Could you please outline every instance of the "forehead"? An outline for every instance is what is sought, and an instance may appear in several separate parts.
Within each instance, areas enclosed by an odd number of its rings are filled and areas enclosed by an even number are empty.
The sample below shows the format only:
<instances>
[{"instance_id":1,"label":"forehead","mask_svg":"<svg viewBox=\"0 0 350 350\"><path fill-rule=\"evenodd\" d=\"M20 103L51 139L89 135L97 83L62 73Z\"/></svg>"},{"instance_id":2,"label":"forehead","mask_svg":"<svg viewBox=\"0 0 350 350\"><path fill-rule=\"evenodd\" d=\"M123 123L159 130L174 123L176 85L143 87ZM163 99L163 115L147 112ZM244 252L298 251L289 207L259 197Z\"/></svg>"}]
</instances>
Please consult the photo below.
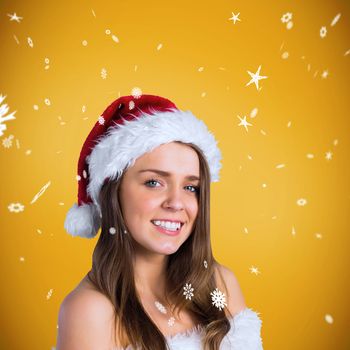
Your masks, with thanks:
<instances>
[{"instance_id":1,"label":"forehead","mask_svg":"<svg viewBox=\"0 0 350 350\"><path fill-rule=\"evenodd\" d=\"M189 146L172 142L173 143L164 144L157 147L150 152L144 154L136 160L134 166L129 170L142 174L149 174L149 172L139 172L148 169L157 169L172 175L186 176L191 175L199 178L200 173L198 156L195 150ZM166 176L165 173L162 175Z\"/></svg>"}]
</instances>

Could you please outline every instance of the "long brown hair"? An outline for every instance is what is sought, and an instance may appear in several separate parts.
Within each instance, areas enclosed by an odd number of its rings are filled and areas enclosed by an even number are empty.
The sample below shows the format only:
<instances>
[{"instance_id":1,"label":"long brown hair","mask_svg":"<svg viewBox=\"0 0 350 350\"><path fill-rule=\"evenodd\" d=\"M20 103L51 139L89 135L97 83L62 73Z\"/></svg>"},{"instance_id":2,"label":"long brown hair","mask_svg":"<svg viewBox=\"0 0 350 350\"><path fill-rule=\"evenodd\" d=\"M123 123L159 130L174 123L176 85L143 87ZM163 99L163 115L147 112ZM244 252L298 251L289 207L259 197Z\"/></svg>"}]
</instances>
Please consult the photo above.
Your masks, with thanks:
<instances>
[{"instance_id":1,"label":"long brown hair","mask_svg":"<svg viewBox=\"0 0 350 350\"><path fill-rule=\"evenodd\" d=\"M119 179L106 182L101 189L99 197L102 215L101 233L93 253L92 268L87 277L96 289L108 297L115 309L115 324L119 325L117 333L123 347L129 345L142 350L168 350L166 339L143 307L135 287L133 263L134 250L132 235L123 233L126 228L119 199L119 191L124 172ZM188 238L176 252L168 256L168 263L166 267L166 291L164 297L168 303L174 305L172 312L178 314L183 310L195 315L204 330L202 344L204 350L219 350L220 343L231 327L228 319L223 309L219 310L212 302L210 293L217 287L214 270L219 266L212 253L210 238L210 174L207 162L200 149L192 143L184 143L194 149L198 155L200 167L200 179L198 197L198 214L192 232ZM194 290L192 299L186 299L183 293L183 288L186 283L191 283ZM116 228L116 234L109 234L110 227Z\"/></svg>"}]
</instances>

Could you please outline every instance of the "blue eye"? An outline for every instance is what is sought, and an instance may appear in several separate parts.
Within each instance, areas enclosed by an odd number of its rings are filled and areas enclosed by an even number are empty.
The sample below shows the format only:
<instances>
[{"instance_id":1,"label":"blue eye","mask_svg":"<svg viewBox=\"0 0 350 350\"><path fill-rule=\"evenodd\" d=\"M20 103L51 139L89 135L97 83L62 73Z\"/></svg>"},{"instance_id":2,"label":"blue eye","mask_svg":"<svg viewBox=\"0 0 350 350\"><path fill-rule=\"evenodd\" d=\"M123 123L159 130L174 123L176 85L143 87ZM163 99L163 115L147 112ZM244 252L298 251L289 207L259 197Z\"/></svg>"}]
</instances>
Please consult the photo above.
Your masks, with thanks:
<instances>
[{"instance_id":1,"label":"blue eye","mask_svg":"<svg viewBox=\"0 0 350 350\"><path fill-rule=\"evenodd\" d=\"M191 187L195 190L193 190L189 192L195 193L199 193L199 186L194 186L190 185L185 187ZM152 179L147 181L146 180L145 185L147 185L149 187L156 187L154 186L149 186L150 183L154 182L158 183L160 182L154 179Z\"/></svg>"}]
</instances>

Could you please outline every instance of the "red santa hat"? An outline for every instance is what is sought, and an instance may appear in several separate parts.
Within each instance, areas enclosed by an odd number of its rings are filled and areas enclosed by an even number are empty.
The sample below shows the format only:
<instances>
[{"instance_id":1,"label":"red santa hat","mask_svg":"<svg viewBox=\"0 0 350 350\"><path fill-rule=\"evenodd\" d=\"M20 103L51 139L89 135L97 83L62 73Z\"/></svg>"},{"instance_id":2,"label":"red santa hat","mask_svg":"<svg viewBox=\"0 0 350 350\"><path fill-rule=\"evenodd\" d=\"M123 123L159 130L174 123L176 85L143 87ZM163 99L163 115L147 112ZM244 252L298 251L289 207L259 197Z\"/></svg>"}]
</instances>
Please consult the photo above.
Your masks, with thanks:
<instances>
[{"instance_id":1,"label":"red santa hat","mask_svg":"<svg viewBox=\"0 0 350 350\"><path fill-rule=\"evenodd\" d=\"M175 141L187 143L191 142L199 147L205 155L210 170L211 182L219 182L219 171L221 167L221 154L214 136L207 128L204 122L196 117L189 111L182 111L176 107L174 103L165 98L152 95L143 95L139 96L123 96L112 102L98 119L84 143L79 157L77 178L78 182L78 203L74 204L68 212L64 225L67 232L73 236L92 238L97 234L101 224L101 211L98 197L103 183L107 180L111 181L119 178L125 170L133 165L137 158L161 145Z\"/></svg>"}]
</instances>

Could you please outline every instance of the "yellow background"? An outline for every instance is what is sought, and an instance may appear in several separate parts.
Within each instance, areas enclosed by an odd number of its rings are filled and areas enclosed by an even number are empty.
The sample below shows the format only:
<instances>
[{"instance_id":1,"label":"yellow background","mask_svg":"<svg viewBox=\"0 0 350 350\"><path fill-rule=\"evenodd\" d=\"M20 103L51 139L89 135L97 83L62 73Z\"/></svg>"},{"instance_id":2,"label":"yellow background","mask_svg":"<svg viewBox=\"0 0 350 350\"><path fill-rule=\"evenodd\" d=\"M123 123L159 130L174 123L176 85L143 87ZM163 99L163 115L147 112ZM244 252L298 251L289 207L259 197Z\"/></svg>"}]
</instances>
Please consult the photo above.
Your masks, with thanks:
<instances>
[{"instance_id":1,"label":"yellow background","mask_svg":"<svg viewBox=\"0 0 350 350\"><path fill-rule=\"evenodd\" d=\"M72 290L90 268L92 251L97 241L70 237L62 227L66 213L77 199L76 167L81 146L97 118L113 100L137 87L144 93L167 97L181 109L189 110L204 120L219 142L223 157L220 182L211 185L211 230L214 255L219 261L233 270L239 281L248 306L259 312L263 321L262 334L265 349L350 349L349 324L349 209L350 193L348 92L349 88L349 2L345 1L138 1L8 1L0 3L1 50L1 71L0 92L17 119L6 122L7 129L1 137L1 264L2 272L0 349L54 349L56 342L58 308L65 295ZM246 86L250 79L248 71L255 73L261 64L260 74L269 78L259 81L260 91L253 84ZM291 11L293 27L288 30L280 17ZM7 208L12 203L24 204L24 211L15 214ZM31 205L32 198L50 181L46 191ZM247 131L239 123L238 115L252 124ZM19 24L7 15L15 13L23 18ZM2 144L11 134L13 145L8 148ZM241 13L236 24L229 20L233 13ZM339 12L342 16L333 27L330 23ZM324 25L328 34L321 39L320 29ZM253 119L249 113L258 107L258 114ZM297 205L299 199L306 199L306 205ZM103 67L107 72L106 80L101 77ZM251 266L258 268L258 275L250 271ZM326 322L326 315L331 315L333 323ZM329 76L322 79L322 72L328 70ZM33 40L33 48L28 45L28 36ZM45 58L49 58L49 68L45 69ZM332 159L326 159L326 152L332 152ZM112 40L114 34L120 42Z\"/></svg>"}]
</instances>

